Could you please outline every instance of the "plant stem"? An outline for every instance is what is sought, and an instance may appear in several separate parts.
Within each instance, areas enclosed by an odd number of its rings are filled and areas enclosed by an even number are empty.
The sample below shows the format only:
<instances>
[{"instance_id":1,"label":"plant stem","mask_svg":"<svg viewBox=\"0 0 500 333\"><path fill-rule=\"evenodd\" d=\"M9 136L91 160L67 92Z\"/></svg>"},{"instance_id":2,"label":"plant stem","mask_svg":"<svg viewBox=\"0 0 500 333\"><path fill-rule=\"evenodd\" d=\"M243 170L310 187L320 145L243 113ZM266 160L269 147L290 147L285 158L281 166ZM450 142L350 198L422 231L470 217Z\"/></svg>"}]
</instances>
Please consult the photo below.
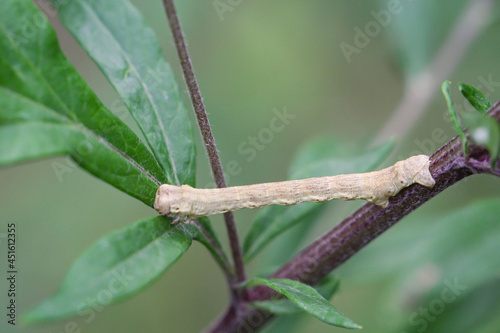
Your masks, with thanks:
<instances>
[{"instance_id":1,"label":"plant stem","mask_svg":"<svg viewBox=\"0 0 500 333\"><path fill-rule=\"evenodd\" d=\"M403 190L397 195L391 198L389 206L385 209L372 204L365 204L339 224L319 238L270 276L274 278L284 278L297 280L312 285L322 280L328 274L347 260L361 249L418 207L447 188L464 178L477 173L487 173L500 176L500 169L490 169L490 156L484 148L473 145L469 145L469 158L465 156L459 136L457 136L430 156L430 171L437 184L432 189L416 184ZM222 332L255 332L267 322L274 315L241 304L242 309L223 317L208 330L209 333ZM257 287L248 291L247 301L266 300L270 299L275 293L267 287ZM489 114L500 122L500 101L490 109ZM233 313L239 314L236 318Z\"/></svg>"},{"instance_id":2,"label":"plant stem","mask_svg":"<svg viewBox=\"0 0 500 333\"><path fill-rule=\"evenodd\" d=\"M174 39L184 76L189 92L198 123L208 156L215 181L217 187L222 188L227 186L225 180L222 166L218 152L203 102L201 94L194 72L175 8L173 0L163 0L164 5L172 34ZM236 273L236 280L231 286L234 296L239 296L234 292L237 284L244 281L246 278L241 248L235 222L234 215L230 212L226 212L224 217Z\"/></svg>"}]
</instances>

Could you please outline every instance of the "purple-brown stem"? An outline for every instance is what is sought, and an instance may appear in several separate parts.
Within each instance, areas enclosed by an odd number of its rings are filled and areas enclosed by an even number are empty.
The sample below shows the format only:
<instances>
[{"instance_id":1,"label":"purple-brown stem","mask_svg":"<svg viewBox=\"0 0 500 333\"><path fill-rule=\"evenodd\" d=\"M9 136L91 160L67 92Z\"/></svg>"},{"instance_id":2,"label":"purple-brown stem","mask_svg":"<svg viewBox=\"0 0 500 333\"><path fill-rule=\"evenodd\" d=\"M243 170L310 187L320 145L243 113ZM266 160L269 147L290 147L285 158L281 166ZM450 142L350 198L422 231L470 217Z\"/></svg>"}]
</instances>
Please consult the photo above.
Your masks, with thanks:
<instances>
[{"instance_id":1,"label":"purple-brown stem","mask_svg":"<svg viewBox=\"0 0 500 333\"><path fill-rule=\"evenodd\" d=\"M469 144L469 158L465 157L460 139L456 137L430 156L430 171L437 184L432 189L416 184L402 191L390 200L389 206L385 209L373 204L364 205L331 230L323 235L270 276L274 278L283 278L297 280L307 284L313 285L325 278L328 274L351 257L361 249L418 207L447 188L464 178L477 173L489 173L500 177L498 168L490 169L490 156L484 148ZM272 314L241 304L241 309L231 309L224 315L206 332L255 332L274 316ZM270 299L275 293L267 287L257 287L248 291L247 302ZM500 101L490 109L489 114L500 123Z\"/></svg>"},{"instance_id":2,"label":"purple-brown stem","mask_svg":"<svg viewBox=\"0 0 500 333\"><path fill-rule=\"evenodd\" d=\"M225 180L222 166L203 102L201 94L194 72L175 8L173 0L163 0L168 20L173 36L180 61L184 76L190 95L192 103L210 163L212 171L217 187L222 188L227 186ZM246 278L241 248L233 214L230 212L226 212L224 217L236 273L236 279L231 286L234 296L238 297L235 291L237 284L245 280Z\"/></svg>"}]
</instances>

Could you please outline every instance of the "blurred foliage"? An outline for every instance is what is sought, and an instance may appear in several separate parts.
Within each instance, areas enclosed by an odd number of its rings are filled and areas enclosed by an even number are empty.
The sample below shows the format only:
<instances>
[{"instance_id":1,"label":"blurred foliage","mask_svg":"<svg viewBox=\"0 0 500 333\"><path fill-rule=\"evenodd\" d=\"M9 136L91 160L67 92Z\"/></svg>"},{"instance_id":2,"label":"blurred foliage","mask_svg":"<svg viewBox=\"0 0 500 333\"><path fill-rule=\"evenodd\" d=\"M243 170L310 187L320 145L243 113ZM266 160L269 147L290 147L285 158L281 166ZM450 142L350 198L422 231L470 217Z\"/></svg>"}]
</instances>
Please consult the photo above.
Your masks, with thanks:
<instances>
[{"instance_id":1,"label":"blurred foliage","mask_svg":"<svg viewBox=\"0 0 500 333\"><path fill-rule=\"evenodd\" d=\"M473 202L458 210L438 216L412 216L363 250L339 270L342 281L357 282L358 288L372 280L385 280L389 281L379 300L380 312L390 316L393 320L388 326L408 325L407 332L416 332L426 320L426 326L443 325L441 318L437 324L432 320L427 320L420 308L427 309L431 316L452 318L449 314L464 310L471 306L464 299L480 297L474 294L484 294L487 287L494 293L497 288L492 281L497 281L500 264L495 253L500 235L500 225L497 220L500 215L500 199L493 198ZM469 327L462 332L477 331L471 327L487 326L498 319L494 316L487 316L491 303L485 299L481 310L476 307L474 312L486 314L480 322L473 319L476 315L455 317L453 321L461 321ZM441 332L453 332L453 330L444 330Z\"/></svg>"},{"instance_id":2,"label":"blurred foliage","mask_svg":"<svg viewBox=\"0 0 500 333\"><path fill-rule=\"evenodd\" d=\"M427 0L419 1L383 1L379 0L380 5L387 11L393 10L393 22L389 21L388 25L390 32L394 37L390 40L394 47L395 53L399 60L400 66L407 76L411 77L422 72L429 64L442 46L457 20L463 13L464 8L468 4L468 0L461 0L452 2Z\"/></svg>"},{"instance_id":3,"label":"blurred foliage","mask_svg":"<svg viewBox=\"0 0 500 333\"><path fill-rule=\"evenodd\" d=\"M221 17L211 2L178 1L182 22L230 184L245 184L284 179L292 156L298 145L319 134L336 136L340 145L367 140L384 123L400 97L403 77L411 77L428 64L465 7L465 2L400 1L406 9L396 16L348 63L339 45L343 42L353 44L356 28L375 20L372 14L388 8L388 2L349 2L341 1L305 2L296 0L268 2L235 1ZM443 311L425 332L494 332L498 326L498 291L495 282L495 217L490 209L499 202L491 201L474 203L460 211L453 212L475 198L498 194L498 180L491 178L474 177L445 192L364 249L341 269L343 290L336 296L335 304L364 327L363 332L401 332L418 304L428 305L444 287L444 279L463 281L469 288ZM0 170L3 198L0 211L1 221L15 221L24 242L19 254L22 259L19 302L22 311L48 296L58 286L71 262L96 239L106 233L152 214L152 210L71 166L66 159L61 158ZM156 332L168 326L171 331L194 332L206 327L225 307L228 298L224 278L204 249L192 245L190 251L157 283L133 300L95 312L95 317L77 317L76 325L87 332ZM476 41L450 79L471 82L492 101L498 100L499 73L496 54L492 49L498 35L498 25L492 25ZM405 155L414 150L428 154L455 135L446 122L444 102L440 98L406 138L397 138L404 143L396 154ZM112 107L117 96L82 50L62 29L58 30L63 49L90 86L113 112L121 111ZM177 76L181 77L160 1L156 2L133 1L158 35L168 60ZM350 212L355 204L343 203L329 206L306 238L313 238ZM279 131L270 131L275 108L282 110L284 105L294 117ZM198 186L212 182L198 136ZM341 331L305 318L299 328L318 332ZM245 211L237 213L240 230L244 233L255 212ZM58 176L53 169L59 164L68 167L67 172ZM256 258L251 271L259 271L263 259ZM49 327L53 331L64 331L67 322ZM240 147L253 147L256 155L245 154ZM453 224L463 215L470 217L468 222ZM121 112L120 117L129 125L133 121ZM181 95L187 106L189 102L181 84ZM443 132L438 141L433 134L437 129ZM272 256L273 247L261 255ZM28 332L47 332L47 327ZM222 222L215 226L223 234ZM453 243L456 232L461 238Z\"/></svg>"}]
</instances>

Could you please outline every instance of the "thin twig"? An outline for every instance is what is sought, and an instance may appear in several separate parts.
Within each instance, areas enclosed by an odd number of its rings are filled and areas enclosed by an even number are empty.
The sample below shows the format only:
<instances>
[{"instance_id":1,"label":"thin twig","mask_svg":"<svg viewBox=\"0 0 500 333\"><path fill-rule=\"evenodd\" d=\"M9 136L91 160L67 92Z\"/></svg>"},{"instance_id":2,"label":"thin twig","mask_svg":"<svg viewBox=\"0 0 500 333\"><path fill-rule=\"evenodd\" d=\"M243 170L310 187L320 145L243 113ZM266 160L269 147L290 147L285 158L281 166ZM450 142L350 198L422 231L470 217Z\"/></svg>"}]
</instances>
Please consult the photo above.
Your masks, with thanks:
<instances>
[{"instance_id":1,"label":"thin twig","mask_svg":"<svg viewBox=\"0 0 500 333\"><path fill-rule=\"evenodd\" d=\"M186 83L188 87L191 99L208 156L215 181L217 187L222 188L227 186L224 177L222 166L206 112L202 99L201 94L193 69L176 11L173 0L163 0L164 5L169 23L173 36L183 72ZM236 273L236 280L231 287L233 292L239 282L243 282L246 278L241 248L233 214L227 211L224 216Z\"/></svg>"},{"instance_id":2,"label":"thin twig","mask_svg":"<svg viewBox=\"0 0 500 333\"><path fill-rule=\"evenodd\" d=\"M322 280L328 274L407 215L444 190L464 178L477 173L487 173L498 176L498 169L491 170L489 154L484 148L472 145L469 146L469 158L465 157L459 137L455 137L433 154L430 158L430 171L437 184L432 189L416 184L402 191L390 200L390 205L385 209L372 204L366 204L353 213L343 221L298 254L274 273L270 277L292 279L313 285ZM235 332L255 332L267 322L274 315L242 304L242 310L233 309L206 331L212 333L222 332L226 333ZM274 292L265 287L258 287L248 291L247 301L267 300L274 296ZM489 111L490 115L500 122L500 101Z\"/></svg>"}]
</instances>

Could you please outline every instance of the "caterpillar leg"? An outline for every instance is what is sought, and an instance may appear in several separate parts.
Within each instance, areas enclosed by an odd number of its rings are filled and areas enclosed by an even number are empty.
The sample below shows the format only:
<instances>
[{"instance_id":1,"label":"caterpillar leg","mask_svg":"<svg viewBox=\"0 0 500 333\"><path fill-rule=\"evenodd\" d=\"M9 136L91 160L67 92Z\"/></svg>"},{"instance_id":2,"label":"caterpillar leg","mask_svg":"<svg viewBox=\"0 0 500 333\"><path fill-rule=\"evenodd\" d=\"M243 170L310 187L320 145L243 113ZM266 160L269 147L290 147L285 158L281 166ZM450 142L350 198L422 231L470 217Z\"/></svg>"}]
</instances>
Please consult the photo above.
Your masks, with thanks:
<instances>
[{"instance_id":1,"label":"caterpillar leg","mask_svg":"<svg viewBox=\"0 0 500 333\"><path fill-rule=\"evenodd\" d=\"M179 223L185 224L185 225L189 224L194 220L192 217L188 216L177 215L174 220L169 224L172 226L173 226Z\"/></svg>"}]
</instances>

